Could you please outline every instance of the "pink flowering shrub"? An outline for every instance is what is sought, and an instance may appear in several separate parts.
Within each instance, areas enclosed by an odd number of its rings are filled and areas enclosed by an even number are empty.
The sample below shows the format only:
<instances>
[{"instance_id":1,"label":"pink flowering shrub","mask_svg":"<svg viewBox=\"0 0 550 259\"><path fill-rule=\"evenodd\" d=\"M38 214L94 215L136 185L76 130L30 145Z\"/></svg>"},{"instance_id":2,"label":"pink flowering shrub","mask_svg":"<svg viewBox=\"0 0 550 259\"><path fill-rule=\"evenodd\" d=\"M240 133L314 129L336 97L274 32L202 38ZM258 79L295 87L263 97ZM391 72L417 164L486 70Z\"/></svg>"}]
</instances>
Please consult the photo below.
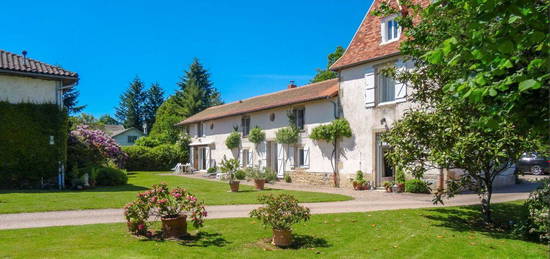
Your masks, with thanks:
<instances>
[{"instance_id":1,"label":"pink flowering shrub","mask_svg":"<svg viewBox=\"0 0 550 259\"><path fill-rule=\"evenodd\" d=\"M95 130L86 125L80 125L74 130L70 132L69 139L69 147L68 151L69 161L76 160L75 162L79 164L89 162L95 165L109 161L114 161L119 167L123 164L127 158L127 156L122 150L115 140L100 130Z\"/></svg>"},{"instance_id":2,"label":"pink flowering shrub","mask_svg":"<svg viewBox=\"0 0 550 259\"><path fill-rule=\"evenodd\" d=\"M125 206L125 216L128 223L128 227L131 232L138 235L147 235L148 231L148 222L149 216L156 216L162 218L175 218L181 215L186 215L189 220L192 221L194 226L198 228L203 226L204 219L207 215L203 202L199 201L196 197L189 193L186 189L179 187L169 190L167 184L163 183L158 185L153 185L151 190L139 193L136 200L130 203Z\"/></svg>"}]
</instances>

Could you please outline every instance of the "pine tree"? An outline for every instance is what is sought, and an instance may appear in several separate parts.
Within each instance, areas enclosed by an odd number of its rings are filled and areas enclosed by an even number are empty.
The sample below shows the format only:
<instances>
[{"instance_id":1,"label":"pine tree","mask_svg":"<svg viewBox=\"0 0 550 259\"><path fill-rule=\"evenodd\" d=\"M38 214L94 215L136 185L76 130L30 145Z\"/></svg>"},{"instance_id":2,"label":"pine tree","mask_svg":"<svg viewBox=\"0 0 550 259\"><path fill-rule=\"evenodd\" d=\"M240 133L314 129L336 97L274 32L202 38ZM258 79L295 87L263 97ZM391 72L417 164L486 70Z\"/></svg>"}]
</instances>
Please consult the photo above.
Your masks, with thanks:
<instances>
[{"instance_id":1,"label":"pine tree","mask_svg":"<svg viewBox=\"0 0 550 259\"><path fill-rule=\"evenodd\" d=\"M144 119L148 129L152 129L153 126L156 120L156 114L158 109L164 101L164 92L158 83L153 83L146 93L146 97L144 105Z\"/></svg>"},{"instance_id":2,"label":"pine tree","mask_svg":"<svg viewBox=\"0 0 550 259\"><path fill-rule=\"evenodd\" d=\"M63 93L63 103L64 105L67 109L69 114L73 114L81 112L86 106L87 105L78 105L78 98L80 93L79 92L76 88L77 87L72 87L68 89Z\"/></svg>"},{"instance_id":3,"label":"pine tree","mask_svg":"<svg viewBox=\"0 0 550 259\"><path fill-rule=\"evenodd\" d=\"M142 81L137 77L131 82L129 87L120 97L119 107L116 108L116 113L115 115L119 122L120 122L127 128L136 127L134 128L141 129L142 127L144 116L144 106L145 98L144 85Z\"/></svg>"},{"instance_id":4,"label":"pine tree","mask_svg":"<svg viewBox=\"0 0 550 259\"><path fill-rule=\"evenodd\" d=\"M180 88L176 93L175 103L182 108L180 116L188 117L209 107L214 105L218 105L223 103L221 100L219 92L213 87L212 83L209 79L209 74L196 57L193 62L183 76L178 84ZM195 98L193 100L189 97Z\"/></svg>"}]
</instances>

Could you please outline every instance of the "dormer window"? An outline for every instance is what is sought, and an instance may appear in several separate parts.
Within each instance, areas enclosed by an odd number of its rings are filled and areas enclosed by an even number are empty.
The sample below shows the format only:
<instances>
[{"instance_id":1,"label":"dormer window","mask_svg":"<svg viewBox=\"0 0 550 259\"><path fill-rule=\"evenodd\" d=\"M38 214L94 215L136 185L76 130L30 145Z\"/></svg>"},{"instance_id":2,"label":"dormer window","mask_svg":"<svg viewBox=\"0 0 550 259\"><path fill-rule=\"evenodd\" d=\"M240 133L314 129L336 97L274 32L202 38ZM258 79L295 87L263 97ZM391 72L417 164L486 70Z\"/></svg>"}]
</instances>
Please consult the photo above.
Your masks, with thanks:
<instances>
[{"instance_id":1,"label":"dormer window","mask_svg":"<svg viewBox=\"0 0 550 259\"><path fill-rule=\"evenodd\" d=\"M401 31L400 27L395 19L398 16L391 16L383 19L382 18L381 25L382 43L387 43L395 41L399 39Z\"/></svg>"}]
</instances>

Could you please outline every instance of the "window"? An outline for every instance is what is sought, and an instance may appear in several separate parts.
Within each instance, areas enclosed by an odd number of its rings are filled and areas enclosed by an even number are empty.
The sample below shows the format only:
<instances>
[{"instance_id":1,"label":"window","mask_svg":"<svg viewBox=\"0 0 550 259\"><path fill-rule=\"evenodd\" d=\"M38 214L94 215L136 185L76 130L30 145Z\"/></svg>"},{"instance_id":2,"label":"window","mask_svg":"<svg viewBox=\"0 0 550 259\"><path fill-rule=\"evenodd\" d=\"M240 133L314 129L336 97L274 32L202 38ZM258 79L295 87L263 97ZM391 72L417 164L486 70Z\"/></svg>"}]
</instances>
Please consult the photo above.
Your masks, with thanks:
<instances>
[{"instance_id":1,"label":"window","mask_svg":"<svg viewBox=\"0 0 550 259\"><path fill-rule=\"evenodd\" d=\"M127 136L127 139L128 143L135 143L135 142L138 138L138 136Z\"/></svg>"},{"instance_id":2,"label":"window","mask_svg":"<svg viewBox=\"0 0 550 259\"><path fill-rule=\"evenodd\" d=\"M241 121L242 131L243 137L249 136L248 135L250 131L250 117L248 116L243 116Z\"/></svg>"},{"instance_id":3,"label":"window","mask_svg":"<svg viewBox=\"0 0 550 259\"><path fill-rule=\"evenodd\" d=\"M250 163L249 158L249 150L247 149L243 149L242 152L242 167L248 167Z\"/></svg>"},{"instance_id":4,"label":"window","mask_svg":"<svg viewBox=\"0 0 550 259\"><path fill-rule=\"evenodd\" d=\"M201 122L197 123L197 136L200 137L204 136L204 133L203 124L204 123Z\"/></svg>"},{"instance_id":5,"label":"window","mask_svg":"<svg viewBox=\"0 0 550 259\"><path fill-rule=\"evenodd\" d=\"M298 152L297 153L298 157L297 158L298 166L303 167L305 164L305 152L303 148L298 148Z\"/></svg>"},{"instance_id":6,"label":"window","mask_svg":"<svg viewBox=\"0 0 550 259\"><path fill-rule=\"evenodd\" d=\"M297 168L308 168L309 166L309 151L307 147L302 147L304 146L300 147L296 147L295 149L294 158L294 166Z\"/></svg>"},{"instance_id":7,"label":"window","mask_svg":"<svg viewBox=\"0 0 550 259\"><path fill-rule=\"evenodd\" d=\"M377 74L377 79L378 99L378 103L390 102L395 100L395 82L393 78L385 76L379 71Z\"/></svg>"},{"instance_id":8,"label":"window","mask_svg":"<svg viewBox=\"0 0 550 259\"><path fill-rule=\"evenodd\" d=\"M400 36L401 30L400 26L398 24L396 20L395 22L395 16L391 16L393 17L389 17L382 20L381 29L382 43L390 42L398 40Z\"/></svg>"},{"instance_id":9,"label":"window","mask_svg":"<svg viewBox=\"0 0 550 259\"><path fill-rule=\"evenodd\" d=\"M186 126L185 128L185 132L188 136L190 134L190 130L189 126Z\"/></svg>"},{"instance_id":10,"label":"window","mask_svg":"<svg viewBox=\"0 0 550 259\"><path fill-rule=\"evenodd\" d=\"M295 124L298 129L302 130L304 129L305 119L305 108L297 108L299 109L294 109L293 113L295 118Z\"/></svg>"}]
</instances>

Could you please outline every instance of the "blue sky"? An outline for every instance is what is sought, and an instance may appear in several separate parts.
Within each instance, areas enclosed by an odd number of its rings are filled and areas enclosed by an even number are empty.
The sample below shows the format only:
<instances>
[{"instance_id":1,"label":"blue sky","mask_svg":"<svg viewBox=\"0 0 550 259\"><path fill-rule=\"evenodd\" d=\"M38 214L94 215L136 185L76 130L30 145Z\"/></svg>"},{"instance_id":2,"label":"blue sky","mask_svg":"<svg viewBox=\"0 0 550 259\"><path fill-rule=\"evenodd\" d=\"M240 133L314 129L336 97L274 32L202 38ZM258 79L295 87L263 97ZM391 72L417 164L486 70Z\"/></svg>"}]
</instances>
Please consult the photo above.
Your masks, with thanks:
<instances>
[{"instance_id":1,"label":"blue sky","mask_svg":"<svg viewBox=\"0 0 550 259\"><path fill-rule=\"evenodd\" d=\"M257 95L284 89L290 80L295 80L298 85L306 84L315 73L315 69L326 66L326 56L338 45L346 47L370 5L371 0L237 1L72 1L2 1L2 32L0 36L0 49L18 53L27 49L29 57L53 64L58 64L80 75L79 89L81 93L80 103L88 105L85 112L96 115L113 114L121 93L126 89L130 81L137 75L148 85L157 81L168 94L173 94L182 71L197 57L210 72L215 87L221 91L223 100L229 102Z\"/></svg>"}]
</instances>

